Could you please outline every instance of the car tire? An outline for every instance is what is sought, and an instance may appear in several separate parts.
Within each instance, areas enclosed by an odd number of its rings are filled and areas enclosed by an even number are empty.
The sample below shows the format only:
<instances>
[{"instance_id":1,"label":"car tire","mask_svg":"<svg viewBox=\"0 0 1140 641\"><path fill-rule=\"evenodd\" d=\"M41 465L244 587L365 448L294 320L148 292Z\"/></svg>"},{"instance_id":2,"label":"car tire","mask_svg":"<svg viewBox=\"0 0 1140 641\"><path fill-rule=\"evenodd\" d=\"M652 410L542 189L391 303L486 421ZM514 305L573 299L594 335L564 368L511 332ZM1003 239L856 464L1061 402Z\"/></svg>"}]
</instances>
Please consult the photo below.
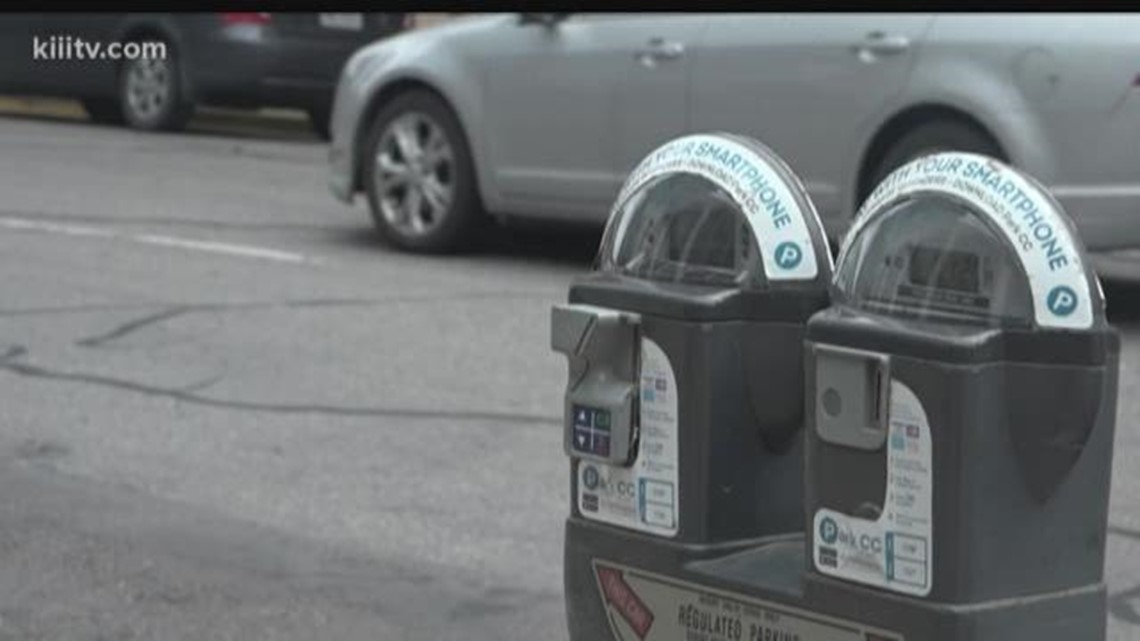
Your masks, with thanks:
<instances>
[{"instance_id":1,"label":"car tire","mask_svg":"<svg viewBox=\"0 0 1140 641\"><path fill-rule=\"evenodd\" d=\"M193 113L193 104L186 99L181 62L173 46L166 43L167 58L156 59L137 58L124 61L119 74L119 99L123 120L132 128L150 131L174 131L183 129Z\"/></svg>"},{"instance_id":2,"label":"car tire","mask_svg":"<svg viewBox=\"0 0 1140 641\"><path fill-rule=\"evenodd\" d=\"M331 137L330 121L331 115L330 109L326 106L320 107L312 107L307 110L308 118L312 131L323 141L329 141Z\"/></svg>"},{"instance_id":3,"label":"car tire","mask_svg":"<svg viewBox=\"0 0 1140 641\"><path fill-rule=\"evenodd\" d=\"M412 90L397 95L380 109L369 130L363 146L362 177L371 213L378 232L387 243L402 250L433 253L451 252L461 248L484 219L477 188L474 166L462 127L448 104L433 93L423 90Z\"/></svg>"},{"instance_id":4,"label":"car tire","mask_svg":"<svg viewBox=\"0 0 1140 641\"><path fill-rule=\"evenodd\" d=\"M867 175L867 179L860 187L860 204L880 182L894 170L912 160L921 156L942 151L960 151L978 153L1005 161L1005 155L997 141L980 127L964 121L950 120L937 120L922 123L906 131L890 144L875 166Z\"/></svg>"},{"instance_id":5,"label":"car tire","mask_svg":"<svg viewBox=\"0 0 1140 641\"><path fill-rule=\"evenodd\" d=\"M89 98L81 101L84 110L92 121L101 124L121 125L124 121L121 107L115 99L103 98Z\"/></svg>"}]
</instances>

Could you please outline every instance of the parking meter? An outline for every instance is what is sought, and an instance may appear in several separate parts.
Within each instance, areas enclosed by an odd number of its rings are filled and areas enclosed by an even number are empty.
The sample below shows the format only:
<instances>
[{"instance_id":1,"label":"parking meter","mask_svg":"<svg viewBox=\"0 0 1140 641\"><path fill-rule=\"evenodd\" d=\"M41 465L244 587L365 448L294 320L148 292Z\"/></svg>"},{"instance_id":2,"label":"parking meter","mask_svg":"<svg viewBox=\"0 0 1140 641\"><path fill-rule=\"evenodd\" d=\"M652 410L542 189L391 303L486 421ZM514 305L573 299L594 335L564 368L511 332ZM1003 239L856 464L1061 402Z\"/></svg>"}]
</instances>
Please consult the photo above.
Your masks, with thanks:
<instances>
[{"instance_id":1,"label":"parking meter","mask_svg":"<svg viewBox=\"0 0 1140 641\"><path fill-rule=\"evenodd\" d=\"M564 401L564 445L571 462L571 513L566 524L565 585L571 637L576 640L680 638L687 624L677 618L675 599L658 608L627 589L624 564L668 576L685 575L689 564L724 555L767 539L794 536L803 528L803 332L807 318L827 305L833 263L823 231L806 191L784 162L758 142L727 134L683 136L656 149L630 174L614 205L593 272L572 284L568 303L553 308L552 347L568 356L569 374ZM798 581L799 565L791 564L783 574Z\"/></svg>"},{"instance_id":2,"label":"parking meter","mask_svg":"<svg viewBox=\"0 0 1140 641\"><path fill-rule=\"evenodd\" d=\"M915 160L892 173L869 197L845 240L837 264L832 306L811 318L806 334L806 603L834 615L884 623L906 639L994 641L1094 640L1105 638L1105 588L1103 574L1117 386L1119 338L1105 321L1103 294L1070 219L1043 187L1019 171L985 156L943 152Z\"/></svg>"}]
</instances>

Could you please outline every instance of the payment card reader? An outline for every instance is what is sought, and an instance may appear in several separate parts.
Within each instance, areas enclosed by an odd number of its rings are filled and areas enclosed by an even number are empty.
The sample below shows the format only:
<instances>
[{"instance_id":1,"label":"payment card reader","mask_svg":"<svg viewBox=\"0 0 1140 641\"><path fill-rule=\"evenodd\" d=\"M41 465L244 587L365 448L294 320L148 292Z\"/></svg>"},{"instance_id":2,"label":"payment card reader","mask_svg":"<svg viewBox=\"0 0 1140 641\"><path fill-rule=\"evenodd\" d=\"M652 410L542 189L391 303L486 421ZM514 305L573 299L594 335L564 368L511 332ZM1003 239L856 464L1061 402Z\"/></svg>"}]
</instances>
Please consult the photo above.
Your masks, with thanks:
<instances>
[{"instance_id":1,"label":"payment card reader","mask_svg":"<svg viewBox=\"0 0 1140 641\"><path fill-rule=\"evenodd\" d=\"M569 377L565 395L564 447L570 458L571 507L567 524L564 574L571 638L577 641L616 639L682 639L700 619L678 619L680 603L663 591L655 604L628 571L705 581L693 565L756 546L758 541L780 541L796 555L778 562L774 580L796 585L802 568L804 379L803 342L806 319L828 306L833 264L823 229L804 187L782 160L757 141L728 134L699 134L673 139L650 153L630 174L613 207L593 272L573 282L568 301L552 312L552 347L569 358Z\"/></svg>"},{"instance_id":2,"label":"payment card reader","mask_svg":"<svg viewBox=\"0 0 1140 641\"><path fill-rule=\"evenodd\" d=\"M1105 638L1105 588L1103 573L1117 388L1119 338L1105 321L1103 293L1070 219L1045 189L1024 173L987 157L965 153L942 153L916 159L888 176L868 198L846 238L838 260L831 306L809 320L806 338L806 558L804 604L830 615L884 625L904 638L928 641L1037 641Z\"/></svg>"}]
</instances>

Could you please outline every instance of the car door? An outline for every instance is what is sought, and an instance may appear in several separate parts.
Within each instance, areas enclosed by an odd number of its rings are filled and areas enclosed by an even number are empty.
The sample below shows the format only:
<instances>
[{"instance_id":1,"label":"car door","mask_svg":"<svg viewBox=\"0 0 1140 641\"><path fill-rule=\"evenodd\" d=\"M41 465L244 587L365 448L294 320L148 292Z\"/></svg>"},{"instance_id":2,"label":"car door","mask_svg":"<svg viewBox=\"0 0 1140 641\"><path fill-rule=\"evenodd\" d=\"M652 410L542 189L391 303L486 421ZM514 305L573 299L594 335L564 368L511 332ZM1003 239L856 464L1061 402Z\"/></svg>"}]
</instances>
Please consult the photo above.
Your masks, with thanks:
<instances>
[{"instance_id":1,"label":"car door","mask_svg":"<svg viewBox=\"0 0 1140 641\"><path fill-rule=\"evenodd\" d=\"M625 31L634 39L632 53L624 62L627 70L619 86L616 119L612 133L617 145L616 153L617 171L611 188L614 197L629 171L653 149L671 139L690 132L689 88L694 62L694 54L703 30L708 23L708 16L703 14L644 14L630 19Z\"/></svg>"},{"instance_id":2,"label":"car door","mask_svg":"<svg viewBox=\"0 0 1140 641\"><path fill-rule=\"evenodd\" d=\"M90 57L97 54L91 47L102 49L111 44L115 26L124 14L105 13L95 14L71 13L27 13L0 16L0 90L22 93L75 97L113 92L115 63L110 60Z\"/></svg>"},{"instance_id":3,"label":"car door","mask_svg":"<svg viewBox=\"0 0 1140 641\"><path fill-rule=\"evenodd\" d=\"M647 18L634 14L581 14L572 14L551 25L519 22L496 36L497 40L482 60L487 148L505 210L536 216L605 216L622 176L615 159L619 146L617 113L623 85L628 80L635 52L647 42Z\"/></svg>"},{"instance_id":4,"label":"car door","mask_svg":"<svg viewBox=\"0 0 1140 641\"><path fill-rule=\"evenodd\" d=\"M38 65L36 81L45 89L55 94L73 97L82 97L90 95L113 95L116 91L118 62L102 54L115 41L115 36L126 15L122 13L62 13L58 14L42 14L36 27L36 31L69 43L68 50L70 58L50 61Z\"/></svg>"},{"instance_id":5,"label":"car door","mask_svg":"<svg viewBox=\"0 0 1140 641\"><path fill-rule=\"evenodd\" d=\"M829 231L839 229L848 204L843 195L850 192L859 141L905 87L919 46L934 18L933 14L720 14L710 17L695 57L691 90L694 129L725 130L754 136L778 152L804 181Z\"/></svg>"},{"instance_id":6,"label":"car door","mask_svg":"<svg viewBox=\"0 0 1140 641\"><path fill-rule=\"evenodd\" d=\"M0 16L0 91L11 92L26 91L31 85L36 73L36 67L44 64L35 58L36 37L45 35L36 33L36 28L40 20L40 14L14 13Z\"/></svg>"}]
</instances>

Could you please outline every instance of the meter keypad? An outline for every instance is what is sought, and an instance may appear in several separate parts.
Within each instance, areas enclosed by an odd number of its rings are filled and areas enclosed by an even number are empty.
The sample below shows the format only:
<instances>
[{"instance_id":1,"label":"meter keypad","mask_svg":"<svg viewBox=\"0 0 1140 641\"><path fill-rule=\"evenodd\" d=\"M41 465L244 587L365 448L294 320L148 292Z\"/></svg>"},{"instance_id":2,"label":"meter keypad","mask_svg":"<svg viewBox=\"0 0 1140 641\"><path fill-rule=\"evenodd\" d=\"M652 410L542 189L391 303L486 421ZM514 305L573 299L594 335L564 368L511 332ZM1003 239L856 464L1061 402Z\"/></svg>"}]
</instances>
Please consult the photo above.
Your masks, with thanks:
<instances>
[{"instance_id":1,"label":"meter keypad","mask_svg":"<svg viewBox=\"0 0 1140 641\"><path fill-rule=\"evenodd\" d=\"M611 427L611 414L609 410L581 405L573 405L574 419L572 448L578 452L603 457L610 457Z\"/></svg>"}]
</instances>

